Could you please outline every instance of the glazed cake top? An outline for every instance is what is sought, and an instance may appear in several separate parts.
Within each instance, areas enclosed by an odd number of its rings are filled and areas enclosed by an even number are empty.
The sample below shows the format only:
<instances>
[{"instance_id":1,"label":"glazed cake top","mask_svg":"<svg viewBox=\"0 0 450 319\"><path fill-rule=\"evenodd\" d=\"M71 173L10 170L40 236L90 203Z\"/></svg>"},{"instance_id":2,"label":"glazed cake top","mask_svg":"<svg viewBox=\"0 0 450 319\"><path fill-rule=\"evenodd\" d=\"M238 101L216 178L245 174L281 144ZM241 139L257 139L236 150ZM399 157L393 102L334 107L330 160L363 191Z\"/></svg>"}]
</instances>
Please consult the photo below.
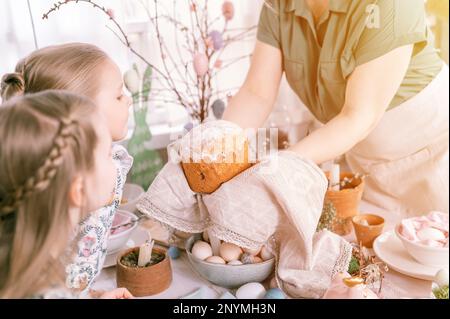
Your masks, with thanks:
<instances>
[{"instance_id":1,"label":"glazed cake top","mask_svg":"<svg viewBox=\"0 0 450 319\"><path fill-rule=\"evenodd\" d=\"M222 120L210 121L195 127L188 133L180 139L168 146L169 159L175 162L193 162L220 163L235 162L240 156L244 157L244 151L248 140L244 130L236 124Z\"/></svg>"}]
</instances>

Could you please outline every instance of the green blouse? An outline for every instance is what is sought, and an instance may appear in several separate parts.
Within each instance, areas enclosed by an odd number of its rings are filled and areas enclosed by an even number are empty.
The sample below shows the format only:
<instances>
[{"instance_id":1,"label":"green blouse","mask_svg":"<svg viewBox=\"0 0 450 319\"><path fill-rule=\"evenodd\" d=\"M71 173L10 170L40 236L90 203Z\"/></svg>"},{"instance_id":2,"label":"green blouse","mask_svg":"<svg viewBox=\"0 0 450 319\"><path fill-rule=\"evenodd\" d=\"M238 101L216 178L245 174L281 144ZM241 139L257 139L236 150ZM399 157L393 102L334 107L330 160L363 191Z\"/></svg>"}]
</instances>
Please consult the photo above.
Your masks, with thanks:
<instances>
[{"instance_id":1,"label":"green blouse","mask_svg":"<svg viewBox=\"0 0 450 319\"><path fill-rule=\"evenodd\" d=\"M390 104L389 109L399 105L414 96L429 84L442 68L443 63L434 47L433 36L427 25L424 0L329 0L329 8L316 23L305 0L272 0L267 2L262 9L258 28L257 39L282 50L283 67L288 83L317 119L325 124L339 113L344 105L347 79L356 67L383 55L401 46L414 44L414 49L410 64L402 83Z\"/></svg>"}]
</instances>

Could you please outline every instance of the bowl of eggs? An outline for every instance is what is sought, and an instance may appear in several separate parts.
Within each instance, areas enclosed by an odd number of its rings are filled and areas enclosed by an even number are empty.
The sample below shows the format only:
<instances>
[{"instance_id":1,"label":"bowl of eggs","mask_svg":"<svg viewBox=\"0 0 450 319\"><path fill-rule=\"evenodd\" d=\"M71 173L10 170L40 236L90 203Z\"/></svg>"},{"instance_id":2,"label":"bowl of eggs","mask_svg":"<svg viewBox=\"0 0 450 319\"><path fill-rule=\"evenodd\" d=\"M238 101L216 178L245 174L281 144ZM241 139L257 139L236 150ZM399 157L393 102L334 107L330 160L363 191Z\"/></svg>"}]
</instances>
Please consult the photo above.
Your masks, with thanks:
<instances>
[{"instance_id":1,"label":"bowl of eggs","mask_svg":"<svg viewBox=\"0 0 450 319\"><path fill-rule=\"evenodd\" d=\"M427 216L423 216L405 219L395 227L395 232L397 236L402 242L407 252L416 260L423 265L432 266L448 266L449 262L449 250L448 215L440 212L430 212Z\"/></svg>"},{"instance_id":2,"label":"bowl of eggs","mask_svg":"<svg viewBox=\"0 0 450 319\"><path fill-rule=\"evenodd\" d=\"M221 242L218 255L213 255L213 251L207 237L200 234L195 234L186 241L186 250L188 258L194 269L198 273L204 278L216 285L227 288L236 288L248 283L255 282L261 282L270 276L274 268L275 258L264 245L261 249L251 250L245 249L233 244L225 242Z\"/></svg>"},{"instance_id":3,"label":"bowl of eggs","mask_svg":"<svg viewBox=\"0 0 450 319\"><path fill-rule=\"evenodd\" d=\"M145 192L143 188L139 185L130 183L126 183L124 186L121 202L119 208L120 209L125 211L134 212L136 211L136 206L139 200L144 193Z\"/></svg>"}]
</instances>

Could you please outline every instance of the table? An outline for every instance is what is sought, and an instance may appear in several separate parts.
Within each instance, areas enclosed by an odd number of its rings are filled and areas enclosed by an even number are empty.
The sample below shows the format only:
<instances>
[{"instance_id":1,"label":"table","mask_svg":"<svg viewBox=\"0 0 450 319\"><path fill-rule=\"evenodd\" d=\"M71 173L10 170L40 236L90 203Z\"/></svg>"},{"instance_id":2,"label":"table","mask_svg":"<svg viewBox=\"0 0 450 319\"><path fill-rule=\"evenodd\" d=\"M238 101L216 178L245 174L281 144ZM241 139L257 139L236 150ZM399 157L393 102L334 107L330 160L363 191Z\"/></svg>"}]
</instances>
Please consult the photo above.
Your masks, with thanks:
<instances>
[{"instance_id":1,"label":"table","mask_svg":"<svg viewBox=\"0 0 450 319\"><path fill-rule=\"evenodd\" d=\"M187 296L201 288L201 297L208 299L217 299L225 293L227 289L213 285L204 279L193 270L187 258L184 251L178 260L172 260L173 280L171 286L167 290L160 294L144 298L159 299L177 299ZM389 270L386 274L383 284L383 294L385 298L429 298L431 291L431 282L417 279L404 275L393 270ZM361 213L374 213L385 218L385 231L391 230L400 221L400 217L394 213L387 212L366 202L362 202L360 208ZM92 288L98 290L110 290L116 288L115 267L102 269L103 270L94 283ZM354 234L352 233L345 237L348 241L354 241ZM138 245L142 243L135 243Z\"/></svg>"}]
</instances>

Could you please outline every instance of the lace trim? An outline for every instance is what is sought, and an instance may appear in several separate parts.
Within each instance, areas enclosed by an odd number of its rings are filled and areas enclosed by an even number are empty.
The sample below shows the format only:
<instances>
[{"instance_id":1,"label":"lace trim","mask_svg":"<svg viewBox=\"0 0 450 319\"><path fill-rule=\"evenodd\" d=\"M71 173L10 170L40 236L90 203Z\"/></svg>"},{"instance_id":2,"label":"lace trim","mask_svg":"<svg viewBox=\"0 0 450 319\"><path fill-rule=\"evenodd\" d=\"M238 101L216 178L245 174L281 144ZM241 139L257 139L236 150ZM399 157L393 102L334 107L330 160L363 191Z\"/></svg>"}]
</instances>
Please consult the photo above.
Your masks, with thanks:
<instances>
[{"instance_id":1,"label":"lace trim","mask_svg":"<svg viewBox=\"0 0 450 319\"><path fill-rule=\"evenodd\" d=\"M332 269L331 275L331 279L333 279L336 274L349 271L348 270L348 268L351 260L352 254L352 248L351 244L344 240L343 240L341 245L340 248L340 252L339 256L334 265Z\"/></svg>"},{"instance_id":2,"label":"lace trim","mask_svg":"<svg viewBox=\"0 0 450 319\"><path fill-rule=\"evenodd\" d=\"M222 240L226 242L232 243L240 247L248 249L256 249L267 243L265 242L260 242L252 240L218 224L212 223L208 229L208 232L212 232L210 233L217 238Z\"/></svg>"},{"instance_id":3,"label":"lace trim","mask_svg":"<svg viewBox=\"0 0 450 319\"><path fill-rule=\"evenodd\" d=\"M249 249L256 249L267 243L265 242L260 242L252 240L220 225L214 223L208 218L198 223L190 222L164 212L150 201L144 198L141 203L137 204L137 209L148 216L169 227L183 232L192 233L201 233L207 230L213 236L221 240Z\"/></svg>"},{"instance_id":4,"label":"lace trim","mask_svg":"<svg viewBox=\"0 0 450 319\"><path fill-rule=\"evenodd\" d=\"M163 211L158 207L156 206L146 198L144 197L141 202L142 203L137 204L137 209L150 217L157 220L162 223L181 231L189 233L201 233L209 227L211 222L209 218L197 223L187 221L177 217L169 214Z\"/></svg>"}]
</instances>

